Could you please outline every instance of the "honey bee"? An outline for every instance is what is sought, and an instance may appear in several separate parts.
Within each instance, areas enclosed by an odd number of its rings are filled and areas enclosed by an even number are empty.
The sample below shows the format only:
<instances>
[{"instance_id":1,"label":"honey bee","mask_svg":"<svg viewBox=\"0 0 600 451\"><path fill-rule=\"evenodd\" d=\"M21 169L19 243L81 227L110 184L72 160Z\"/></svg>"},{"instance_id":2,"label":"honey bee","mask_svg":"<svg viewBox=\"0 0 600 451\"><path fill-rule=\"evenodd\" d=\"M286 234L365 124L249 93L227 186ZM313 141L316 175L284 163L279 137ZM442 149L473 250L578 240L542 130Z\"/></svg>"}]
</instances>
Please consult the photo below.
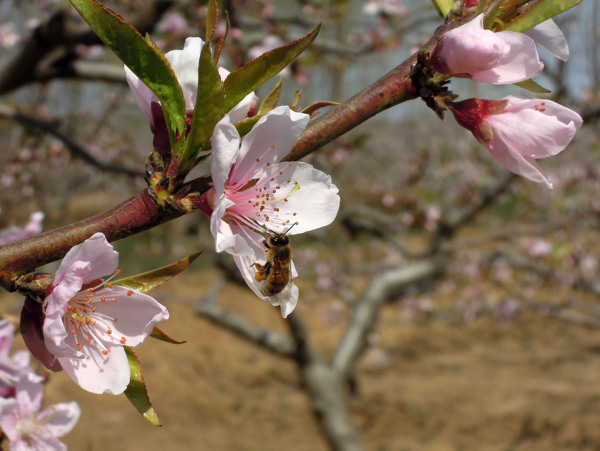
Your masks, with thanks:
<instances>
[{"instance_id":1,"label":"honey bee","mask_svg":"<svg viewBox=\"0 0 600 451\"><path fill-rule=\"evenodd\" d=\"M261 293L266 296L272 296L285 298L289 296L292 285L291 268L291 261L292 253L287 234L291 228L282 234L271 232L263 242L266 254L266 263L263 265L256 263L252 264L257 270L255 274L255 278L257 282L262 282L261 289Z\"/></svg>"}]
</instances>

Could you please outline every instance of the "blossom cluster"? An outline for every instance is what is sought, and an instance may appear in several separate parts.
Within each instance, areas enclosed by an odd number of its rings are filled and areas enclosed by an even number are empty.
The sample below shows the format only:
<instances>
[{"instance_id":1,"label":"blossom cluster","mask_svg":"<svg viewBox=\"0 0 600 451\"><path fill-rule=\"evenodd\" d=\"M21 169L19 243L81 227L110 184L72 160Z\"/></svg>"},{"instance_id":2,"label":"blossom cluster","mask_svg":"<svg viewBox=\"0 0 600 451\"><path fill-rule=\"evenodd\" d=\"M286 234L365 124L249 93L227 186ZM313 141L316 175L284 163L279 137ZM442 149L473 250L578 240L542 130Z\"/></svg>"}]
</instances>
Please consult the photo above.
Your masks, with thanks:
<instances>
[{"instance_id":1,"label":"blossom cluster","mask_svg":"<svg viewBox=\"0 0 600 451\"><path fill-rule=\"evenodd\" d=\"M282 162L308 124L309 116L292 110L286 106L277 107L260 118L249 133L242 138L234 125L252 113L256 102L256 94L250 93L215 126L212 138L211 173L214 187L203 197L206 201L204 211L211 216L210 229L215 239L215 251L231 253L245 281L257 296L275 306L280 306L282 317L287 317L297 305L299 290L292 280L297 274L290 252L281 269L272 269L273 262L264 236L300 234L330 224L337 214L340 201L337 188L332 182L331 177L305 163L295 162ZM200 54L204 42L200 37L186 38L183 50L172 50L165 55L172 67L184 94L187 112L194 110L198 85L198 74ZM142 81L126 67L127 80L138 106L149 119L157 139L157 111L158 99ZM272 274L280 274L284 288L268 291ZM220 77L225 80L229 73L225 68L219 68Z\"/></svg>"},{"instance_id":2,"label":"blossom cluster","mask_svg":"<svg viewBox=\"0 0 600 451\"><path fill-rule=\"evenodd\" d=\"M553 101L542 99L527 99L516 96L509 96L499 100L469 99L459 102L452 102L449 107L458 123L473 133L476 139L482 143L496 160L511 171L536 182L544 183L551 189L552 184L539 167L535 160L558 154L568 145L582 124L582 119L577 113ZM523 33L508 31L495 32L484 29L484 15L480 15L470 21L446 33L433 52L431 61L436 71L455 77L469 78L476 81L497 84L507 84L523 82L541 73L544 67L537 52L537 44L544 46L554 55L564 61L569 55L568 45L561 31L552 20L544 22ZM479 2L469 2L473 6Z\"/></svg>"}]
</instances>

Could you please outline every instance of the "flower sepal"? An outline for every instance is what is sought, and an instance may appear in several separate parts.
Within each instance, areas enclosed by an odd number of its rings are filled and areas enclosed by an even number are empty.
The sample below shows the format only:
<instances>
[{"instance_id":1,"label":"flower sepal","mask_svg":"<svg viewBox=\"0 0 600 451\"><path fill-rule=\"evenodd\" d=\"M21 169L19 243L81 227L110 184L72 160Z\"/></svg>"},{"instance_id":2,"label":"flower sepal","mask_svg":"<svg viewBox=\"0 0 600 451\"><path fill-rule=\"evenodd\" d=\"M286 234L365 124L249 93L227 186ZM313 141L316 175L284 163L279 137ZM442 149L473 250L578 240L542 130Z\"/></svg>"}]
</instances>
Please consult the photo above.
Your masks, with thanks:
<instances>
[{"instance_id":1,"label":"flower sepal","mask_svg":"<svg viewBox=\"0 0 600 451\"><path fill-rule=\"evenodd\" d=\"M145 382L143 377L139 360L131 348L126 346L124 347L130 370L131 377L128 385L124 393L133 406L143 415L143 417L153 425L160 427L161 424L155 411L150 401Z\"/></svg>"}]
</instances>

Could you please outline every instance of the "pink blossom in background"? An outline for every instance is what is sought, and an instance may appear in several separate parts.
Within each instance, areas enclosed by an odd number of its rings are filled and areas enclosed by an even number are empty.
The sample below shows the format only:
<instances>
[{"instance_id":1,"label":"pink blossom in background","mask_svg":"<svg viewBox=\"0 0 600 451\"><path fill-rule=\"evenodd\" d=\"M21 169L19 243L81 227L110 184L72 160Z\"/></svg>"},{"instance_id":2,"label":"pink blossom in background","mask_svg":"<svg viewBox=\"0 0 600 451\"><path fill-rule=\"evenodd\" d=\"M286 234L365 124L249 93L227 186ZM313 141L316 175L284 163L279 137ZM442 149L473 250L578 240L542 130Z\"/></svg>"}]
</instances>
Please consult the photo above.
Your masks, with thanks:
<instances>
[{"instance_id":1,"label":"pink blossom in background","mask_svg":"<svg viewBox=\"0 0 600 451\"><path fill-rule=\"evenodd\" d=\"M198 37L186 38L183 50L175 50L169 51L165 55L173 69L183 92L187 111L193 111L195 105L198 86L198 71L200 54L204 41ZM155 126L155 116L152 110L152 103L159 103L158 97L125 65L126 78L138 107L149 119L152 125ZM257 98L254 93L250 93L237 105L227 113L237 122L247 117L246 116L256 104ZM220 67L219 72L222 78L227 76L229 72Z\"/></svg>"},{"instance_id":2,"label":"pink blossom in background","mask_svg":"<svg viewBox=\"0 0 600 451\"><path fill-rule=\"evenodd\" d=\"M497 32L483 29L483 15L479 15L471 21L448 32L439 43L432 55L432 61L437 71L446 74L470 78L476 81L498 84L509 84L519 82L534 77L542 71L544 66L539 58L535 42L529 37L521 33L507 31Z\"/></svg>"},{"instance_id":3,"label":"pink blossom in background","mask_svg":"<svg viewBox=\"0 0 600 451\"><path fill-rule=\"evenodd\" d=\"M524 177L552 188L552 184L537 165L536 160L559 154L568 145L582 124L582 118L575 112L553 101L537 99L527 99L514 96L509 96L499 100L470 99L452 104L451 109L458 123L469 130L488 150L497 161L509 170Z\"/></svg>"},{"instance_id":4,"label":"pink blossom in background","mask_svg":"<svg viewBox=\"0 0 600 451\"><path fill-rule=\"evenodd\" d=\"M3 245L12 242L32 237L38 234L42 231L42 225L44 217L44 212L35 212L31 214L28 222L24 228L14 227L10 227L6 229L0 230L0 245Z\"/></svg>"},{"instance_id":5,"label":"pink blossom in background","mask_svg":"<svg viewBox=\"0 0 600 451\"><path fill-rule=\"evenodd\" d=\"M182 38L190 35L190 30L187 22L185 18L179 13L169 13L164 15L156 26L156 30L161 33L166 33L172 36L178 38Z\"/></svg>"},{"instance_id":6,"label":"pink blossom in background","mask_svg":"<svg viewBox=\"0 0 600 451\"><path fill-rule=\"evenodd\" d=\"M391 16L402 17L407 14L405 13L407 12L406 8L402 2L398 0L368 0L363 6L363 11L368 14L374 15L377 14L383 14Z\"/></svg>"},{"instance_id":7,"label":"pink blossom in background","mask_svg":"<svg viewBox=\"0 0 600 451\"><path fill-rule=\"evenodd\" d=\"M13 342L15 328L9 319L0 320L0 397L14 397L16 384L19 379L29 373L34 373L30 366L30 354L26 351L17 351L11 358L9 355ZM37 376L41 382L42 377Z\"/></svg>"},{"instance_id":8,"label":"pink blossom in background","mask_svg":"<svg viewBox=\"0 0 600 451\"><path fill-rule=\"evenodd\" d=\"M20 36L16 31L14 23L8 22L9 23L0 24L0 46L6 48L11 48L15 46L19 42Z\"/></svg>"},{"instance_id":9,"label":"pink blossom in background","mask_svg":"<svg viewBox=\"0 0 600 451\"><path fill-rule=\"evenodd\" d=\"M261 284L255 280L255 270L250 266L254 263L264 264L266 260L261 232L268 231L283 233L293 224L297 224L288 232L291 236L331 224L337 214L340 200L337 187L331 182L331 177L305 163L281 161L288 153L308 123L309 115L292 111L286 105L276 108L261 118L253 128L242 140L229 117L223 118L215 128L212 140L212 156L211 169L214 185L208 196L212 211L210 228L215 240L216 251L230 253L248 285L260 298L280 307L283 318L292 312L298 302L298 289L293 283L288 296L265 296L261 294ZM296 273L292 262L292 276L295 277Z\"/></svg>"},{"instance_id":10,"label":"pink blossom in background","mask_svg":"<svg viewBox=\"0 0 600 451\"><path fill-rule=\"evenodd\" d=\"M51 359L39 359L51 369L56 370L55 361L62 367L72 380L84 389L93 393L119 394L125 390L130 380L130 369L123 346L138 346L148 337L158 322L168 319L168 311L152 297L124 287L114 285L99 278L116 272L118 261L118 254L100 232L70 250L61 262L44 303L45 317L43 321L43 342L33 341L29 335L24 335L25 342L36 357L42 353L50 354ZM22 327L29 329L34 328L23 323L36 320L22 315ZM45 346L41 351L38 346Z\"/></svg>"},{"instance_id":11,"label":"pink blossom in background","mask_svg":"<svg viewBox=\"0 0 600 451\"><path fill-rule=\"evenodd\" d=\"M17 381L15 398L0 398L0 426L4 435L8 438L11 451L19 451L32 450L41 451L46 450L67 451L67 446L57 439L71 431L79 419L81 412L77 402L54 404L40 411L43 397L43 385L33 374L29 374Z\"/></svg>"}]
</instances>

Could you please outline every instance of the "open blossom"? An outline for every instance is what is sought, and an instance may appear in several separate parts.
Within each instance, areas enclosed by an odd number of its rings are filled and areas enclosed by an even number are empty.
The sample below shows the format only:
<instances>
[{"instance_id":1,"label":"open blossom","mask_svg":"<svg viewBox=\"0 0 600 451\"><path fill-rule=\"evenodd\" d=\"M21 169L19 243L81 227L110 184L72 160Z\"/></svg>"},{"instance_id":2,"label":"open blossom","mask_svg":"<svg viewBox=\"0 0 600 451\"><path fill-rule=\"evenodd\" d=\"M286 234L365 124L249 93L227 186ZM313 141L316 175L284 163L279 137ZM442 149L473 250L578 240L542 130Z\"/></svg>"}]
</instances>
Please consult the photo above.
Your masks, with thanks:
<instances>
[{"instance_id":1,"label":"open blossom","mask_svg":"<svg viewBox=\"0 0 600 451\"><path fill-rule=\"evenodd\" d=\"M54 404L40 411L43 395L43 384L31 374L20 379L16 386L16 394L14 398L0 398L0 427L10 442L11 451L35 450L39 451L46 450L67 451L67 446L58 439L72 430L80 416L80 408L76 402Z\"/></svg>"},{"instance_id":2,"label":"open blossom","mask_svg":"<svg viewBox=\"0 0 600 451\"><path fill-rule=\"evenodd\" d=\"M582 118L575 112L552 101L537 99L527 99L514 96L508 96L500 100L469 99L452 104L451 109L458 123L469 130L488 150L496 160L511 171L536 182L543 183L552 188L550 181L544 176L535 160L558 154L568 145L582 124Z\"/></svg>"},{"instance_id":3,"label":"open blossom","mask_svg":"<svg viewBox=\"0 0 600 451\"><path fill-rule=\"evenodd\" d=\"M42 228L42 224L44 217L44 212L35 212L31 214L28 222L24 228L14 227L10 227L6 229L0 230L0 245L5 244L34 236L41 232Z\"/></svg>"},{"instance_id":4,"label":"open blossom","mask_svg":"<svg viewBox=\"0 0 600 451\"><path fill-rule=\"evenodd\" d=\"M233 255L235 261L249 287L262 299L280 307L283 318L292 312L298 302L298 290L294 283L284 296L266 296L261 293L261 283L255 277L254 263L265 264L266 258L262 233L269 232L297 234L328 225L334 220L339 208L338 188L333 184L329 176L305 163L297 162L280 162L288 153L308 123L309 115L292 111L286 106L281 106L262 117L242 141L231 119L226 116L215 127L212 140L213 149L211 166L214 189L208 193L212 208L211 227L217 252L225 251ZM297 276L292 262L292 277Z\"/></svg>"},{"instance_id":5,"label":"open blossom","mask_svg":"<svg viewBox=\"0 0 600 451\"><path fill-rule=\"evenodd\" d=\"M62 260L44 303L43 342L35 341L35 334L23 334L26 343L36 357L42 356L41 361L52 370L64 369L72 380L86 390L95 393L119 394L125 390L130 380L130 369L123 345L132 347L141 344L150 334L158 322L168 319L169 315L165 307L149 296L127 288L110 284L109 280L103 281L100 277L115 273L118 262L118 254L101 233L97 233L81 244L73 247ZM35 322L36 318L31 318L22 314L22 322ZM21 324L24 329L34 329L35 325Z\"/></svg>"},{"instance_id":6,"label":"open blossom","mask_svg":"<svg viewBox=\"0 0 600 451\"><path fill-rule=\"evenodd\" d=\"M198 87L198 77L199 59L204 41L198 37L186 38L183 50L175 50L169 51L165 55L173 70L182 89L187 111L193 111L195 105ZM159 104L159 100L145 84L125 65L126 78L138 107L151 121L152 126L156 125L152 105L153 101ZM228 112L233 122L238 122L244 119L257 102L255 93L250 93L237 105ZM223 81L229 74L228 70L219 67L219 73Z\"/></svg>"},{"instance_id":7,"label":"open blossom","mask_svg":"<svg viewBox=\"0 0 600 451\"><path fill-rule=\"evenodd\" d=\"M478 81L496 84L507 84L519 82L536 76L542 71L544 66L539 58L535 42L529 37L522 33L508 31L494 32L483 29L483 15L480 15L467 23L449 31L439 43L432 55L432 61L435 67L439 72L456 76L463 76Z\"/></svg>"}]
</instances>

